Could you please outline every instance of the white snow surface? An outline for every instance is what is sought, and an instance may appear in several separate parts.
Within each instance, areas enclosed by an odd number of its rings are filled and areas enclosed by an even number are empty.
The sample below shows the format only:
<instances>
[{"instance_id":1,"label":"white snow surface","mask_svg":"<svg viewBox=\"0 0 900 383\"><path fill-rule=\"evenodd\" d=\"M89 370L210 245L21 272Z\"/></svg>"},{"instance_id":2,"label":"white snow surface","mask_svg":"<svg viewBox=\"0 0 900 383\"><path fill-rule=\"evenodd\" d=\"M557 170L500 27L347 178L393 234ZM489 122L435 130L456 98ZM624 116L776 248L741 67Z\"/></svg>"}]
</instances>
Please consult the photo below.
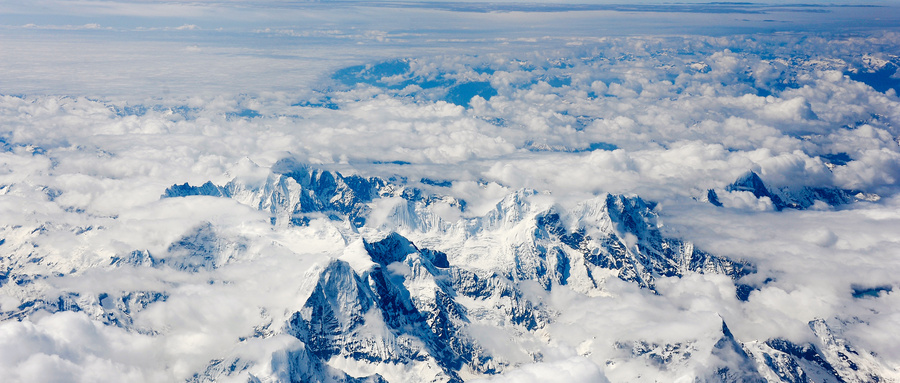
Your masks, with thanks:
<instances>
[{"instance_id":1,"label":"white snow surface","mask_svg":"<svg viewBox=\"0 0 900 383\"><path fill-rule=\"evenodd\" d=\"M448 3L147 2L122 0L86 3L53 0L27 4L0 4L0 267L0 367L3 382L321 381L488 382L900 381L900 236L900 79L889 74L876 83L871 77L900 67L897 2L879 1L867 6L678 3L631 9L601 1L584 4ZM799 196L810 201L808 209L778 209L773 198L726 187L751 170L778 196ZM826 202L820 190L841 191L849 203ZM379 255L377 245L393 241L400 250Z\"/></svg>"}]
</instances>

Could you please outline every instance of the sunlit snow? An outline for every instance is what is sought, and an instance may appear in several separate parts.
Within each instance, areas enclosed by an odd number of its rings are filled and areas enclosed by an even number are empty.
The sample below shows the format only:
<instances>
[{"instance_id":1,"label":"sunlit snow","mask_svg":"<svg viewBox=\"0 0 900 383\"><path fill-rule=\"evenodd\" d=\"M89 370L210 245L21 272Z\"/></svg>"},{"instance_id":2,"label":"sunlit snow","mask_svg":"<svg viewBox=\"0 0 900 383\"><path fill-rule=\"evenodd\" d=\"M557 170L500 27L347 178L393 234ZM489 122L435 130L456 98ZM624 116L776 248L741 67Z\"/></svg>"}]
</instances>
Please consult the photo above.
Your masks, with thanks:
<instances>
[{"instance_id":1,"label":"sunlit snow","mask_svg":"<svg viewBox=\"0 0 900 383\"><path fill-rule=\"evenodd\" d=\"M12 382L116 381L355 382L682 382L900 382L900 188L900 4L894 1L781 3L635 2L372 2L48 0L22 3L0 2L0 380Z\"/></svg>"}]
</instances>

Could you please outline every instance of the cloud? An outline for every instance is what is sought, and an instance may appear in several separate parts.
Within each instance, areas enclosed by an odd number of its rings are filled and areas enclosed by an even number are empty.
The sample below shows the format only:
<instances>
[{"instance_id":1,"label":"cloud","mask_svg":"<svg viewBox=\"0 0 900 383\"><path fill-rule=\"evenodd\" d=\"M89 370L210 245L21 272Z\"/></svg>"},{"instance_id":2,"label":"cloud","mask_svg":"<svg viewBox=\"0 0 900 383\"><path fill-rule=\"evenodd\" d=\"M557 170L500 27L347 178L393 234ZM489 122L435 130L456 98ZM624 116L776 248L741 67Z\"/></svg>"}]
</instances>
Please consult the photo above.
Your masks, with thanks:
<instances>
[{"instance_id":1,"label":"cloud","mask_svg":"<svg viewBox=\"0 0 900 383\"><path fill-rule=\"evenodd\" d=\"M581 357L574 357L569 359L552 362L545 362L525 365L508 373L481 380L473 380L473 382L544 382L550 381L583 382L608 382L601 369L595 364Z\"/></svg>"},{"instance_id":2,"label":"cloud","mask_svg":"<svg viewBox=\"0 0 900 383\"><path fill-rule=\"evenodd\" d=\"M537 15L457 15L478 30L405 32L379 24L347 29L341 22L389 12L350 6L343 18L306 27L278 22L300 12L286 4L273 4L285 14L275 18L255 7L251 20L217 36L207 12L233 14L245 3L148 4L121 2L97 5L88 13L162 17L187 37L162 38L165 27L148 27L139 43L132 37L41 37L37 22L24 39L3 38L17 54L0 64L11 95L0 96L0 243L10 270L35 277L27 282L5 279L0 288L0 307L9 317L0 326L0 366L15 379L75 377L85 380L177 380L204 370L210 361L236 354L265 364L273 353L298 347L283 337L253 345L241 339L274 332L304 303L317 269L333 258L348 260L360 271L372 266L360 251L361 238L389 222L401 199L383 199L372 204L370 226L355 232L347 223L318 216L305 227L273 227L266 212L234 200L201 196L159 200L172 184L237 181L263 186L273 163L287 157L346 174L379 177L466 200L465 211L442 205L436 213L449 223L485 214L505 195L521 188L534 188L564 207L604 192L635 194L657 201L663 229L713 254L751 261L759 271L738 281L752 288L745 302L737 299L735 285L725 277L689 274L682 278L660 278L657 296L618 279L606 269L591 269L600 284L590 296L573 287L521 288L554 313L552 324L539 331L504 328L518 339L483 335L492 350L514 349L511 368L487 381L636 380L640 376L669 380L700 375L725 320L739 340L809 340L808 320L839 317L848 338L895 364L900 355L893 332L899 315L895 292L872 298L853 298L853 285L897 286L897 249L900 100L847 77L848 68L864 68L870 52L895 54L900 36L885 31L854 37L822 34L608 37L578 37L547 24L501 37L483 22L495 16L499 31L514 21L537 19ZM724 187L751 169L773 186L841 187L882 194L882 200L819 210L774 212L770 200L739 191L720 194L722 209L696 200L710 189ZM113 260L144 249L156 259L170 260L180 256L171 245L207 226L227 248L208 270L175 270L170 267L114 266ZM165 294L132 314L133 323L120 328L105 314L103 300L138 291ZM343 82L329 76L340 68L358 64L374 66L385 59L409 65L372 81ZM677 345L700 356L665 370L633 350L643 341L661 350ZM473 82L487 85L497 93L451 103L447 96L454 85ZM10 314L40 297L50 305L17 322ZM563 21L567 31L596 17L552 14L546 23ZM65 298L84 306L83 313L51 312ZM407 11L428 25L449 11ZM71 28L105 36L107 20ZM416 233L430 245L453 241ZM478 251L497 251L503 244L490 243ZM470 301L478 314L493 309ZM314 10L313 15L333 15L334 10ZM167 17L185 11L175 23Z\"/></svg>"},{"instance_id":3,"label":"cloud","mask_svg":"<svg viewBox=\"0 0 900 383\"><path fill-rule=\"evenodd\" d=\"M154 360L146 357L152 355L160 342L150 336L130 333L89 320L83 313L63 312L45 317L35 322L5 322L0 325L0 343L3 351L0 355L0 365L6 373L6 379L12 382L45 381L83 381L87 380L108 382L121 381L149 382L164 380L172 377L163 370L151 370Z\"/></svg>"},{"instance_id":4,"label":"cloud","mask_svg":"<svg viewBox=\"0 0 900 383\"><path fill-rule=\"evenodd\" d=\"M889 249L895 241L888 232L897 218L893 211L897 201L889 199L878 204L862 204L854 208L823 211L798 211L785 214L770 212L755 214L717 209L703 215L680 210L691 208L668 206L667 225L679 227L678 233L696 241L696 245L714 253L752 261L761 268L756 275L744 280L760 289L750 293L749 301L738 310L746 314L724 317L736 335L742 333L758 338L780 336L801 341L807 335L806 322L817 317L826 318L840 316L839 312L852 312L875 321L889 320L895 314L864 314L865 306L876 305L887 312L893 313L897 308L886 300L879 303L852 298L852 284L892 285L897 282L884 267L893 268ZM892 348L867 344L871 351L894 352ZM751 322L766 318L763 326L745 322L740 318L752 318ZM868 325L860 323L849 326L848 331L855 332Z\"/></svg>"},{"instance_id":5,"label":"cloud","mask_svg":"<svg viewBox=\"0 0 900 383\"><path fill-rule=\"evenodd\" d=\"M33 29L56 30L95 30L104 29L111 30L111 27L104 27L97 23L91 23L80 25L38 25L33 23L29 23L22 26L22 28Z\"/></svg>"}]
</instances>

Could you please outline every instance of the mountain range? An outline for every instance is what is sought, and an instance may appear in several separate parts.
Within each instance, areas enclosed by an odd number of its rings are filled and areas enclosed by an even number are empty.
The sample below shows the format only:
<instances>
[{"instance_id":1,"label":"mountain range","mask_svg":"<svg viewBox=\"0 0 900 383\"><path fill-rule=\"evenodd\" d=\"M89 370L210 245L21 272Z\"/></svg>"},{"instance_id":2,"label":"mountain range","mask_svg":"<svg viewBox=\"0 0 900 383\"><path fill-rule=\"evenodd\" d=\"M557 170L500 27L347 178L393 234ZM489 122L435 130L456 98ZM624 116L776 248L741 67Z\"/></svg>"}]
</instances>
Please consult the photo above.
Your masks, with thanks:
<instances>
[{"instance_id":1,"label":"mountain range","mask_svg":"<svg viewBox=\"0 0 900 383\"><path fill-rule=\"evenodd\" d=\"M657 204L634 195L600 194L567 208L555 202L550 194L528 189L514 190L483 215L470 212L464 200L425 191L399 182L320 169L286 158L275 163L265 179L234 179L224 184L172 185L162 194L161 199L230 199L264 214L275 233L326 227L344 251L317 259L303 274L301 288L291 294L293 302L277 313L262 308L251 329L191 376L188 381L459 382L515 370L520 365L544 361L548 348L564 346L554 327L560 318L586 308L561 304L553 297L567 293L586 299L617 299L622 285L652 297L661 295L657 283L698 275L722 276L734 287L734 299L744 301L760 285L748 281L758 268L751 262L714 255L685 240L664 235ZM176 294L170 288L122 290L93 293L52 290L46 284L58 277L88 273L91 269L160 271L201 276L214 285L217 273L231 265L254 261L256 245L250 233L235 232L205 221L172 241L161 252L138 248L85 264L61 266L50 257L34 256L40 249L35 240L43 232L73 228L39 227L26 234L19 228L5 228L5 246L17 247L0 280L2 292L22 297L23 304L1 313L3 320L64 311L82 312L102 323L149 336L164 336L166 329L149 326L137 317ZM848 343L826 318L810 321L805 343L782 339L738 339L721 317L707 319L708 331L671 343L656 339L622 338L609 345L594 345L588 338L575 346L578 355L591 359L598 346L613 350L601 364L638 363L659 373L652 380L663 381L670 371L694 371L694 382L890 382L890 373L875 356ZM752 171L725 189L770 198L778 209L809 207L807 199L768 189ZM852 192L812 190L803 195L832 204L851 202Z\"/></svg>"}]
</instances>

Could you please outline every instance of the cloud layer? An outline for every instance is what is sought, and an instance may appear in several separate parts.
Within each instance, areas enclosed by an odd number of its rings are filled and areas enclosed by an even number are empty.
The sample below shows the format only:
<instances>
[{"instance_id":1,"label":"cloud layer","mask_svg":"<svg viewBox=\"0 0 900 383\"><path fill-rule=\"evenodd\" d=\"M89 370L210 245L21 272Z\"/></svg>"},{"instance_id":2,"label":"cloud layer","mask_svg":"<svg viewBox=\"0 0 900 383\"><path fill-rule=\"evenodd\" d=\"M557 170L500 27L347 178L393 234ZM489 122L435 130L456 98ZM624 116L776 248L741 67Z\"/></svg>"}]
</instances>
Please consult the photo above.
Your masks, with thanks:
<instances>
[{"instance_id":1,"label":"cloud layer","mask_svg":"<svg viewBox=\"0 0 900 383\"><path fill-rule=\"evenodd\" d=\"M304 349L297 341L276 336L258 344L247 340L275 334L309 295L318 272L333 259L347 260L355 270L370 267L362 243L391 228L450 255L497 254L506 243L482 243L461 253L450 247L467 239L405 229L392 220L402 200L375 200L367 227L321 216L300 227L273 225L268 214L242 200L200 196L160 199L171 185L227 184L264 185L274 163L289 156L317 168L381 178L463 201L434 209L448 226L488 214L504 196L524 188L540 190L546 203L568 209L601 193L636 194L656 201L663 232L718 256L751 261L759 270L738 281L750 290L742 301L733 280L717 274L658 278L656 294L593 269L605 283L588 294L571 285L547 291L522 281L523 295L546 304L553 320L538 332L489 325L490 313L470 333L510 365L501 376L465 376L493 381L633 381L645 376L664 381L702 376L718 358L681 360L672 347L712 356L725 321L739 341L786 339L800 344L814 340L808 323L822 317L858 349L874 352L889 374L900 369L897 258L900 101L897 97L900 33L870 29L853 35L792 33L817 28L815 12L777 34L732 35L723 25L704 36L643 33L639 36L595 37L618 24L582 29L568 26L594 25L600 13L474 12L470 9L404 8L400 15L422 15L412 26L387 28L399 16L350 28L349 20L373 19L395 11L377 6L350 6L342 18L323 22L335 9L269 4L283 16L240 3L172 3L106 2L69 20L46 20L25 6L11 6L1 43L15 56L0 66L0 224L0 367L12 381L162 381L186 379L235 354L257 363L246 373L278 375L277 353ZM852 189L880 197L837 207L821 203L808 210L775 211L771 200L740 191L720 194L724 208L707 203L708 189L721 190L751 169L771 187ZM184 262L199 237L216 253L188 272L156 267L153 262ZM332 365L362 375L414 376L410 366L374 366L331 360ZM446 31L428 24L444 16L476 30ZM759 17L786 18L780 10L750 15L741 28L759 28ZM302 27L287 20L305 11L318 22ZM870 9L828 9L850 20ZM670 371L652 363L666 352L675 361ZM510 27L548 17L531 31ZM118 26L98 17L129 16ZM123 306L132 311L126 318L108 314ZM682 17L705 20L714 16L701 12ZM652 25L655 16L642 12L641 19Z\"/></svg>"}]
</instances>

